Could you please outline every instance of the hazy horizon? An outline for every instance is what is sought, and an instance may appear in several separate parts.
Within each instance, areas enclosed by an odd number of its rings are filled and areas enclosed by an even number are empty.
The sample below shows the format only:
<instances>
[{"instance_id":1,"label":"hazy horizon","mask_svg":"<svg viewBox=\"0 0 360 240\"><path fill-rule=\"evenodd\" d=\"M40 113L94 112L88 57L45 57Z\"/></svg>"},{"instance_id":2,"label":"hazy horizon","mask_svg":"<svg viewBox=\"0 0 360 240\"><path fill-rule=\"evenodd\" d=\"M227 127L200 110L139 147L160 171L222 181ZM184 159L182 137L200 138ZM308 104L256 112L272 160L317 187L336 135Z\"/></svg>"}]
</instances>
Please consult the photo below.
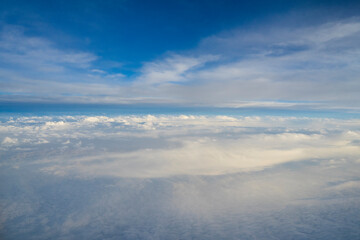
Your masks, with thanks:
<instances>
[{"instance_id":1,"label":"hazy horizon","mask_svg":"<svg viewBox=\"0 0 360 240\"><path fill-rule=\"evenodd\" d=\"M0 238L5 240L78 239L148 240L177 239L258 239L295 240L312 239L337 240L360 239L360 3L356 1L294 1L170 0L46 1L2 0L0 4Z\"/></svg>"}]
</instances>

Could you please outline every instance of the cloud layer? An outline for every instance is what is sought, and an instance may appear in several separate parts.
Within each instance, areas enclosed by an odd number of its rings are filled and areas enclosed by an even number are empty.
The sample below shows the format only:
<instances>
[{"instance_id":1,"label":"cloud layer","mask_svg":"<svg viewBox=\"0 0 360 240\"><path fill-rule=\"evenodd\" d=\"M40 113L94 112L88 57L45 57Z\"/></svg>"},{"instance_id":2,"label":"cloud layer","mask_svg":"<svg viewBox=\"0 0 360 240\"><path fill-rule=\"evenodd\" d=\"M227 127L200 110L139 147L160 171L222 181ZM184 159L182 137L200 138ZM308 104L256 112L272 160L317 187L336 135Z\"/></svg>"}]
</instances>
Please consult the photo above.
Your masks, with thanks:
<instances>
[{"instance_id":1,"label":"cloud layer","mask_svg":"<svg viewBox=\"0 0 360 240\"><path fill-rule=\"evenodd\" d=\"M216 239L222 238L231 239L302 239L306 238L329 239L351 239L359 236L360 208L359 204L360 182L358 175L360 165L359 120L293 117L255 117L172 115L124 115L120 116L63 116L3 117L0 129L1 153L0 157L1 195L0 233L3 239L119 239L171 239L175 238Z\"/></svg>"},{"instance_id":2,"label":"cloud layer","mask_svg":"<svg viewBox=\"0 0 360 240\"><path fill-rule=\"evenodd\" d=\"M217 175L236 172L257 170L283 163L313 159L330 159L337 160L345 158L353 159L360 155L359 148L352 142L358 140L360 135L356 127L360 123L356 120L336 120L283 117L243 117L237 118L225 116L208 117L204 116L158 116L149 115L145 116L130 116L108 117L104 116L82 117L55 117L21 118L7 121L1 128L3 136L3 150L9 150L13 154L22 154L23 149L31 148L42 149L51 147L54 152L49 158L42 156L43 152L34 150L33 154L39 154L37 163L46 165L41 170L48 172L62 175L66 174L100 176L135 177L167 177L177 175ZM76 155L65 157L67 151L76 151ZM347 126L346 130L331 129L335 126ZM134 148L128 149L122 144L128 144ZM316 129L319 125L324 129ZM355 129L349 131L348 127Z\"/></svg>"}]
</instances>

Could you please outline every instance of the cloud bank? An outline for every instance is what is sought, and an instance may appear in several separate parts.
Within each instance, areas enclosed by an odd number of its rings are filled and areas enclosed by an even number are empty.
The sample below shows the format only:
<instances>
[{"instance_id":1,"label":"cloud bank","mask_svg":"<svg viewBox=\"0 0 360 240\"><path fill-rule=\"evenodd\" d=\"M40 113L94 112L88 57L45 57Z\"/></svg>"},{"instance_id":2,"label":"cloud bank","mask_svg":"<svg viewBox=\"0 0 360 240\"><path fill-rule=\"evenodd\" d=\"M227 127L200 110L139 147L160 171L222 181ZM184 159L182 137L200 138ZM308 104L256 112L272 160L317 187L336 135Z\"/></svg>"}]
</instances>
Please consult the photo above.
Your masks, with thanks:
<instances>
[{"instance_id":1,"label":"cloud bank","mask_svg":"<svg viewBox=\"0 0 360 240\"><path fill-rule=\"evenodd\" d=\"M182 115L123 115L119 116L61 116L3 117L0 132L1 149L0 154L1 197L0 232L3 239L119 239L171 239L175 238L212 239L302 239L306 238L329 239L353 239L359 237L359 212L360 180L358 175L360 164L359 119L339 119L271 116L257 117Z\"/></svg>"},{"instance_id":2,"label":"cloud bank","mask_svg":"<svg viewBox=\"0 0 360 240\"><path fill-rule=\"evenodd\" d=\"M178 175L218 175L237 172L259 170L279 164L295 161L321 159L330 159L337 160L345 158L354 159L360 155L359 147L353 142L360 138L360 134L356 128L360 124L358 120L345 120L284 117L241 117L217 116L213 117L184 115L176 116L148 116L123 116L115 117L99 116L18 118L7 121L0 129L3 136L3 150L9 150L13 153L22 154L22 149L33 148L44 149L50 147L54 153L48 158L41 155L43 151L33 152L38 155L37 164L43 164L42 171L63 175L70 174L77 175L129 177L168 177ZM65 157L67 150L79 152L73 156ZM129 149L122 145L131 143L136 146ZM347 126L346 130L339 130L334 126ZM321 129L316 128L321 125Z\"/></svg>"}]
</instances>

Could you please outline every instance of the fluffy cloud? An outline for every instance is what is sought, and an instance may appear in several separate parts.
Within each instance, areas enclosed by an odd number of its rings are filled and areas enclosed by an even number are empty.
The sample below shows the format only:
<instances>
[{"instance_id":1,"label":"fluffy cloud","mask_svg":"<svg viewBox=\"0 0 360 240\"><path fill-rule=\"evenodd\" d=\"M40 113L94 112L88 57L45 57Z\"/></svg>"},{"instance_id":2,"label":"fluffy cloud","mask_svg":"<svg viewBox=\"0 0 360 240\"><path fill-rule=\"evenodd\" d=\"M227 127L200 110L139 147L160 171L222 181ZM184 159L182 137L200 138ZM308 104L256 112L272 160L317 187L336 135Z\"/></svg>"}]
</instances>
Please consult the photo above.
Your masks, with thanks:
<instances>
[{"instance_id":1,"label":"fluffy cloud","mask_svg":"<svg viewBox=\"0 0 360 240\"><path fill-rule=\"evenodd\" d=\"M0 130L5 137L3 141L4 146L19 144L18 148L36 146L37 164L45 164L40 168L45 172L59 174L72 174L84 176L151 177L166 177L178 175L216 175L247 171L256 171L279 164L296 161L320 159L356 159L360 154L356 141L360 134L356 128L360 122L355 120L318 119L287 117L262 117L196 116L186 115L172 116L161 115L157 116L148 115L144 116L120 116L116 117L96 116L26 118L10 119ZM46 151L42 150L41 144L48 146L52 146L54 153L49 157ZM63 142L77 144L76 148ZM70 155L63 157L67 150ZM122 144L130 144L130 148ZM22 154L20 149L17 154Z\"/></svg>"},{"instance_id":2,"label":"fluffy cloud","mask_svg":"<svg viewBox=\"0 0 360 240\"><path fill-rule=\"evenodd\" d=\"M18 143L18 140L15 138L5 137L2 142L3 145L13 145Z\"/></svg>"}]
</instances>

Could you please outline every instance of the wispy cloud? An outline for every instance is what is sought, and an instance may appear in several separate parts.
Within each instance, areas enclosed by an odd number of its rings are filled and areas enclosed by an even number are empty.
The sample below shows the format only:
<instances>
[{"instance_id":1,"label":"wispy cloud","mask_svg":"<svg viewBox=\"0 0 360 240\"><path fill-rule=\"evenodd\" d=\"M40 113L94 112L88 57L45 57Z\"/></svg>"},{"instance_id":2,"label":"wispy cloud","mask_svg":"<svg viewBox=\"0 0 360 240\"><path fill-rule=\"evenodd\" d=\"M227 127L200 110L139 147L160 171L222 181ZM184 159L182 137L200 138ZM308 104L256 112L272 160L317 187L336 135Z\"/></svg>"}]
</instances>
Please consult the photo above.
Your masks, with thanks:
<instances>
[{"instance_id":1,"label":"wispy cloud","mask_svg":"<svg viewBox=\"0 0 360 240\"><path fill-rule=\"evenodd\" d=\"M95 72L93 68L98 57L92 53L80 51L63 49L57 47L55 43L45 38L34 36L29 36L23 27L10 25L2 25L2 30L0 36L0 77L1 91L13 95L8 97L8 100L22 101L26 97L30 100L38 101L57 100L66 101L66 96L79 96L81 102L81 97L105 95L115 95L119 93L119 86L115 86L110 84L115 79L123 77L120 73L114 74L98 69ZM101 70L101 76L98 75Z\"/></svg>"},{"instance_id":2,"label":"wispy cloud","mask_svg":"<svg viewBox=\"0 0 360 240\"><path fill-rule=\"evenodd\" d=\"M186 77L188 73L194 71L208 62L217 60L217 57L212 55L196 57L190 57L178 55L172 55L164 59L154 62L145 63L141 71L141 76L135 81L139 81L139 84L157 85L162 84L184 82L192 80Z\"/></svg>"},{"instance_id":3,"label":"wispy cloud","mask_svg":"<svg viewBox=\"0 0 360 240\"><path fill-rule=\"evenodd\" d=\"M184 87L179 89L189 100L193 95L193 101L216 102L225 102L229 103L241 100L292 100L329 101L335 104L354 105L358 98L359 84L358 78L359 61L356 56L360 49L357 44L360 34L360 29L358 19L332 22L310 27L291 29L279 26L273 26L269 29L242 30L228 33L223 36L214 36L204 40L200 47L201 51L217 54L222 53L222 58L231 60L218 62L218 65L188 74L187 77L192 79L198 84L191 88Z\"/></svg>"},{"instance_id":4,"label":"wispy cloud","mask_svg":"<svg viewBox=\"0 0 360 240\"><path fill-rule=\"evenodd\" d=\"M205 105L222 105L233 106L245 101L269 102L288 101L326 102L334 106L349 107L358 107L360 86L359 75L359 54L360 25L358 17L357 18L331 20L313 25L287 26L278 22L250 28L235 29L203 39L197 47L186 52L169 53L150 62L146 62L137 70L135 75L130 76L120 71L110 72L96 66L101 59L93 53L60 49L49 40L43 38L28 36L23 29L15 26L4 26L0 37L2 45L0 54L1 62L2 91L14 94L26 94L34 99L54 99L70 102L100 102L123 103L146 102L151 103L162 102ZM10 100L14 97L5 94L1 97Z\"/></svg>"},{"instance_id":5,"label":"wispy cloud","mask_svg":"<svg viewBox=\"0 0 360 240\"><path fill-rule=\"evenodd\" d=\"M66 67L79 68L88 68L91 63L95 61L97 57L91 53L67 50L62 50L58 48L50 40L35 36L26 36L23 27L7 25L3 25L0 37L1 49L1 61L7 60L2 64L6 63L18 70L31 70L32 73L39 72L45 73L50 72L62 72Z\"/></svg>"}]
</instances>

